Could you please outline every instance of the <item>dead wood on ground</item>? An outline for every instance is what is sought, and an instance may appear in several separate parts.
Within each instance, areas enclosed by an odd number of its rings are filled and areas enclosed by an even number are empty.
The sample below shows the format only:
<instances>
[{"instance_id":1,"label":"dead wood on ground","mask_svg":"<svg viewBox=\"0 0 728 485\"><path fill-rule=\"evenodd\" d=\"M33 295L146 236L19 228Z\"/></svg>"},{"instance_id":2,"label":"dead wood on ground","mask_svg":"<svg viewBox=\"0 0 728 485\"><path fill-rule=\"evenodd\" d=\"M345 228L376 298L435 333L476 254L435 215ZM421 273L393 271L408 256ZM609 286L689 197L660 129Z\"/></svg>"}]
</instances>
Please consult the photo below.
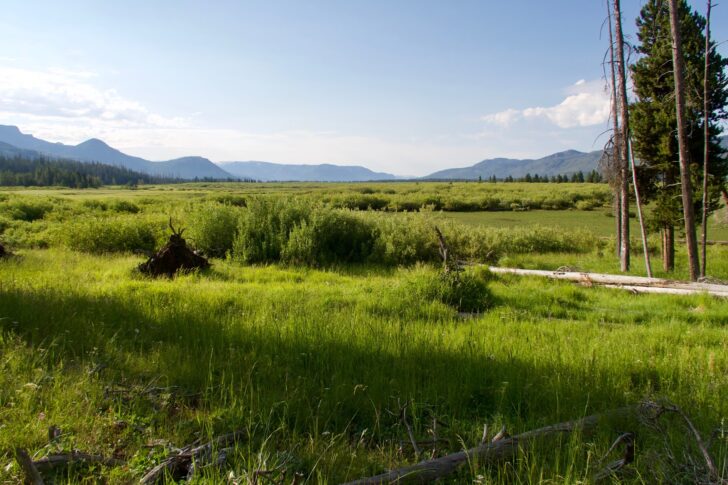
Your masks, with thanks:
<instances>
[{"instance_id":1,"label":"dead wood on ground","mask_svg":"<svg viewBox=\"0 0 728 485\"><path fill-rule=\"evenodd\" d=\"M189 271L197 269L206 269L210 267L210 263L207 259L188 247L186 241L182 236L184 229L176 230L173 226L170 218L169 224L172 234L167 244L145 262L139 265L139 270L144 274L155 277L163 276L172 277L177 273L181 271Z\"/></svg>"}]
</instances>

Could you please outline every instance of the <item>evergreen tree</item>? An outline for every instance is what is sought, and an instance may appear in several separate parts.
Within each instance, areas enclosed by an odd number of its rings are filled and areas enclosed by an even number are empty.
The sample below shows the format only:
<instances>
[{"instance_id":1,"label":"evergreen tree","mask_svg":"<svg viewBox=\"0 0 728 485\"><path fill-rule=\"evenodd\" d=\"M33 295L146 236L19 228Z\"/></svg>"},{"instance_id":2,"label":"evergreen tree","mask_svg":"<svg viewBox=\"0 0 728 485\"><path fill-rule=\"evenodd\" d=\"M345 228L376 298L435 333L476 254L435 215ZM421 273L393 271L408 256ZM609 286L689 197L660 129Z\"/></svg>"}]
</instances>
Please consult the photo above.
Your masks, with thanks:
<instances>
[{"instance_id":1,"label":"evergreen tree","mask_svg":"<svg viewBox=\"0 0 728 485\"><path fill-rule=\"evenodd\" d=\"M674 266L675 227L683 226L678 148L672 49L668 4L659 0L648 0L637 20L639 44L636 49L641 56L631 68L636 101L632 106L632 130L636 155L642 162L639 168L639 186L646 199L654 202L649 223L652 229L662 232L663 265L665 270L672 270ZM684 64L685 90L685 116L691 179L695 212L701 209L702 191L699 182L702 178L702 166L704 115L702 91L705 55L704 17L692 10L685 0L679 0L678 7ZM720 188L724 186L728 168L725 151L720 144L721 122L728 117L728 81L724 71L728 64L718 53L711 41L709 78L710 108L708 130L710 134L709 211L717 208Z\"/></svg>"}]
</instances>

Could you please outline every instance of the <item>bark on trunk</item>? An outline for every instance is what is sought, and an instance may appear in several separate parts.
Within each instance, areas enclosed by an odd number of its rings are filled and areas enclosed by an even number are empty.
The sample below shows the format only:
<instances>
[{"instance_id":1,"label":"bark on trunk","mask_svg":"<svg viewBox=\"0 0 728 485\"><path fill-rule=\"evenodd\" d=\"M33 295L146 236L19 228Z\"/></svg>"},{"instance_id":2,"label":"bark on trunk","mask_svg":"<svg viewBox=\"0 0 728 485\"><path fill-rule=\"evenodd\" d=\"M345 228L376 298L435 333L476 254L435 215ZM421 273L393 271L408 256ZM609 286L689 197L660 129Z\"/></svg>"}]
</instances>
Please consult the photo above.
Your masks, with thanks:
<instances>
[{"instance_id":1,"label":"bark on trunk","mask_svg":"<svg viewBox=\"0 0 728 485\"><path fill-rule=\"evenodd\" d=\"M535 276L576 282L587 286L602 285L627 289L634 287L645 288L650 288L652 292L656 292L673 293L677 290L681 294L695 294L706 293L716 296L728 298L728 285L680 281L657 278L607 274L560 271L533 270L514 268L489 267L490 271L496 274L510 274L522 276Z\"/></svg>"},{"instance_id":2,"label":"bark on trunk","mask_svg":"<svg viewBox=\"0 0 728 485\"><path fill-rule=\"evenodd\" d=\"M629 137L629 119L626 84L626 72L624 60L624 43L621 20L621 11L620 0L614 0L614 6L616 49L617 85L617 93L621 126L620 134L621 138L619 149L621 221L621 246L620 265L623 272L629 271L630 266L629 211L629 191L628 182L629 178L628 149L626 141Z\"/></svg>"},{"instance_id":3,"label":"bark on trunk","mask_svg":"<svg viewBox=\"0 0 728 485\"><path fill-rule=\"evenodd\" d=\"M703 184L702 210L701 257L702 262L700 274L704 278L706 274L707 260L706 242L707 238L708 198L708 186L709 150L710 132L709 128L710 108L709 90L710 44L710 20L712 0L707 0L707 6L705 36L705 52L703 94L704 123Z\"/></svg>"},{"instance_id":4,"label":"bark on trunk","mask_svg":"<svg viewBox=\"0 0 728 485\"><path fill-rule=\"evenodd\" d=\"M621 197L620 193L621 187L619 166L617 161L620 151L619 143L620 143L619 119L618 115L615 60L613 32L612 27L612 17L609 0L607 0L609 42L611 82L611 113L613 128L613 140L612 155L613 164L611 172L614 178L614 206L616 226L616 254L619 259L621 252L622 238Z\"/></svg>"},{"instance_id":5,"label":"bark on trunk","mask_svg":"<svg viewBox=\"0 0 728 485\"><path fill-rule=\"evenodd\" d=\"M663 259L663 269L667 272L672 272L674 269L675 244L674 233L674 226L666 225L662 231L663 249L662 253Z\"/></svg>"},{"instance_id":6,"label":"bark on trunk","mask_svg":"<svg viewBox=\"0 0 728 485\"><path fill-rule=\"evenodd\" d=\"M693 202L693 194L691 182L689 156L687 142L687 134L685 116L685 87L683 58L677 0L669 0L669 8L672 42L672 50L675 92L680 172L683 210L690 279L696 281L700 273Z\"/></svg>"}]
</instances>

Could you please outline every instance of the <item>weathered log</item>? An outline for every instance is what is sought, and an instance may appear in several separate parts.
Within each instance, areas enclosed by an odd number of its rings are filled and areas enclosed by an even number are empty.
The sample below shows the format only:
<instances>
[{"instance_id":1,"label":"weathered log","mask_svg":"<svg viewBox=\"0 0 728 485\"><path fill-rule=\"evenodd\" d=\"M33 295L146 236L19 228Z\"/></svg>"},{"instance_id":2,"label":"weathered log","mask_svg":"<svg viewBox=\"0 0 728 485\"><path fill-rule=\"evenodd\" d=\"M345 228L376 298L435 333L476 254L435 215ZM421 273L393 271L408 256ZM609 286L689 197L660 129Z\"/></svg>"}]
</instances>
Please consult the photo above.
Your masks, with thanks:
<instances>
[{"instance_id":1,"label":"weathered log","mask_svg":"<svg viewBox=\"0 0 728 485\"><path fill-rule=\"evenodd\" d=\"M190 479L196 470L203 466L210 463L212 459L214 449L222 449L233 445L238 441L248 435L243 431L239 431L221 436L207 443L196 447L190 446L183 448L181 452L175 455L169 457L147 472L140 480L140 484L154 484L160 482L168 475L177 480L184 478Z\"/></svg>"},{"instance_id":2,"label":"weathered log","mask_svg":"<svg viewBox=\"0 0 728 485\"><path fill-rule=\"evenodd\" d=\"M513 268L489 267L490 272L501 274L512 274L522 276L533 276L572 281L590 285L601 285L614 288L622 288L630 291L673 294L696 294L707 293L715 296L728 297L728 285L678 281L656 278L581 272L533 270Z\"/></svg>"},{"instance_id":3,"label":"weathered log","mask_svg":"<svg viewBox=\"0 0 728 485\"><path fill-rule=\"evenodd\" d=\"M460 467L476 458L479 463L496 463L512 458L519 450L528 446L534 439L554 435L571 433L577 431L584 433L593 432L601 421L605 419L634 414L640 410L640 406L629 406L590 416L581 419L548 426L488 443L482 443L477 447L390 471L376 476L361 479L346 483L345 485L370 485L390 483L427 483L444 478L456 472Z\"/></svg>"},{"instance_id":4,"label":"weathered log","mask_svg":"<svg viewBox=\"0 0 728 485\"><path fill-rule=\"evenodd\" d=\"M25 475L25 483L33 485L44 485L44 482L39 472L27 451L21 448L15 448L15 456L16 460L21 467Z\"/></svg>"},{"instance_id":5,"label":"weathered log","mask_svg":"<svg viewBox=\"0 0 728 485\"><path fill-rule=\"evenodd\" d=\"M120 466L126 464L125 460L79 452L66 453L50 455L33 462L38 471L43 472L47 472L58 468L67 467L76 463L87 464L98 464L109 467Z\"/></svg>"},{"instance_id":6,"label":"weathered log","mask_svg":"<svg viewBox=\"0 0 728 485\"><path fill-rule=\"evenodd\" d=\"M207 259L190 249L182 237L183 229L175 230L170 219L170 227L172 231L169 242L156 253L138 267L141 272L150 276L166 276L171 278L177 273L181 271L190 271L196 269L208 269L210 265Z\"/></svg>"}]
</instances>

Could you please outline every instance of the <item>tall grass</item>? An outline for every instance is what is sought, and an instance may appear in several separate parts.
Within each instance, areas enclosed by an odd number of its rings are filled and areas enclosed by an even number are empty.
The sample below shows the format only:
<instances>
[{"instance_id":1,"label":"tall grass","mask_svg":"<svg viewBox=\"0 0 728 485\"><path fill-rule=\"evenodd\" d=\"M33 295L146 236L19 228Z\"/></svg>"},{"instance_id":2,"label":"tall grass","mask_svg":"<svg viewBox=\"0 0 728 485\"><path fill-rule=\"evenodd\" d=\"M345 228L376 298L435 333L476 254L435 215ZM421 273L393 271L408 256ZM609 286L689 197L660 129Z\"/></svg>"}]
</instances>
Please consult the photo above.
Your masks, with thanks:
<instances>
[{"instance_id":1,"label":"tall grass","mask_svg":"<svg viewBox=\"0 0 728 485\"><path fill-rule=\"evenodd\" d=\"M85 475L119 484L134 481L166 452L144 446L161 438L176 446L240 428L248 435L229 456L225 471L207 470L207 481L223 483L230 471L238 481L252 480L255 470L281 468L301 473L308 483L338 483L416 460L397 412L399 403L409 402L408 415L416 438L430 441L433 419L440 420L438 455L479 442L484 422L497 429L503 424L511 434L650 398L665 397L681 405L706 435L728 415L728 354L725 350L727 302L703 296L632 295L616 290L577 287L568 283L510 277L490 280L490 309L467 319L427 290L427 281L438 276L436 268L311 270L306 268L241 266L232 261L217 261L211 273L182 276L170 281L149 281L130 271L141 259L130 255L96 256L63 250L23 251L17 259L0 262L0 461L10 463L9 449L18 445L43 454L56 449L75 449L124 457L130 465L115 470L77 469L63 480L75 482ZM659 483L664 443L637 423L620 423L593 436L547 441L521 453L511 467L486 467L472 461L452 482L459 483L565 482L588 481L616 436L623 431L637 431L638 443L634 482ZM711 449L720 467L726 466L728 442L719 437ZM17 483L21 473L16 466L1 467L0 480ZM47 429L53 423L63 430L61 441L48 446ZM675 441L675 452L686 442Z\"/></svg>"}]
</instances>

